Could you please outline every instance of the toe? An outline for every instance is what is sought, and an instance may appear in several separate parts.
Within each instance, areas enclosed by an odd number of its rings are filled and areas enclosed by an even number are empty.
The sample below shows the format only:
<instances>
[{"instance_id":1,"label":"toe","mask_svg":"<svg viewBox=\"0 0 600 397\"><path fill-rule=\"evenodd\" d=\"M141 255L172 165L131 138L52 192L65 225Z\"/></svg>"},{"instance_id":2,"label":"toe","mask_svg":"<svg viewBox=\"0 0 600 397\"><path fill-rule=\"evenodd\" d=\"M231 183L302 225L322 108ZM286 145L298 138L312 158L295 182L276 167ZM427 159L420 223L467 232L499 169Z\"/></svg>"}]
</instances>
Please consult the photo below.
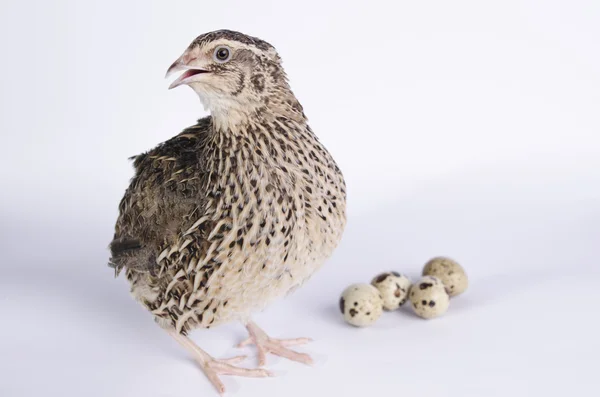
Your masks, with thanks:
<instances>
[{"instance_id":1,"label":"toe","mask_svg":"<svg viewBox=\"0 0 600 397\"><path fill-rule=\"evenodd\" d=\"M254 343L252 339L253 338L247 338L247 339L241 342L236 346L239 348L241 348L246 346L251 345Z\"/></svg>"},{"instance_id":2,"label":"toe","mask_svg":"<svg viewBox=\"0 0 600 397\"><path fill-rule=\"evenodd\" d=\"M222 396L225 393L226 389L224 385L218 377L216 372L209 370L205 370L205 373L208 378L213 385Z\"/></svg>"},{"instance_id":3,"label":"toe","mask_svg":"<svg viewBox=\"0 0 600 397\"><path fill-rule=\"evenodd\" d=\"M264 348L260 347L258 350L258 365L262 367L263 366L266 364L266 355L267 353Z\"/></svg>"},{"instance_id":4,"label":"toe","mask_svg":"<svg viewBox=\"0 0 600 397\"><path fill-rule=\"evenodd\" d=\"M313 339L309 338L294 338L296 339L291 339L281 340L280 343L283 346L293 346L305 344L313 341Z\"/></svg>"},{"instance_id":5,"label":"toe","mask_svg":"<svg viewBox=\"0 0 600 397\"><path fill-rule=\"evenodd\" d=\"M286 348L280 347L281 348L273 349L271 352L274 354L287 359L298 362L308 365L312 365L313 361L310 355L304 353L300 353Z\"/></svg>"},{"instance_id":6,"label":"toe","mask_svg":"<svg viewBox=\"0 0 600 397\"><path fill-rule=\"evenodd\" d=\"M237 364L247 359L247 356L243 355L239 355L241 356L238 356L222 360L224 363L231 364Z\"/></svg>"}]
</instances>

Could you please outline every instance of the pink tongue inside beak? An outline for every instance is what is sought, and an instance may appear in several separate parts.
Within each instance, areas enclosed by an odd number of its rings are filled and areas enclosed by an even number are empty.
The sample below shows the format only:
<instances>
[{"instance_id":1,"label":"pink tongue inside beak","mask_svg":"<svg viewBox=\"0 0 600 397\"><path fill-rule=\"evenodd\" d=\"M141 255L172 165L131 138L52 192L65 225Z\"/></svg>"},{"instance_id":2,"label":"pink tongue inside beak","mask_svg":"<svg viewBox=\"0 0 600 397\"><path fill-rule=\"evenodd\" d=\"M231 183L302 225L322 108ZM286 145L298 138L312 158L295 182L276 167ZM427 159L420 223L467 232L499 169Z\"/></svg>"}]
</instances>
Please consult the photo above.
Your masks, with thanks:
<instances>
[{"instance_id":1,"label":"pink tongue inside beak","mask_svg":"<svg viewBox=\"0 0 600 397\"><path fill-rule=\"evenodd\" d=\"M200 70L189 69L184 72L181 77L181 80L203 72L204 71Z\"/></svg>"},{"instance_id":2,"label":"pink tongue inside beak","mask_svg":"<svg viewBox=\"0 0 600 397\"><path fill-rule=\"evenodd\" d=\"M169 86L169 90L170 89L174 88L183 84L185 80L195 75L203 73L207 73L207 71L198 69L187 69ZM174 64L175 68L171 71L171 67L168 73L169 74L176 71L181 70L182 68L180 64Z\"/></svg>"}]
</instances>

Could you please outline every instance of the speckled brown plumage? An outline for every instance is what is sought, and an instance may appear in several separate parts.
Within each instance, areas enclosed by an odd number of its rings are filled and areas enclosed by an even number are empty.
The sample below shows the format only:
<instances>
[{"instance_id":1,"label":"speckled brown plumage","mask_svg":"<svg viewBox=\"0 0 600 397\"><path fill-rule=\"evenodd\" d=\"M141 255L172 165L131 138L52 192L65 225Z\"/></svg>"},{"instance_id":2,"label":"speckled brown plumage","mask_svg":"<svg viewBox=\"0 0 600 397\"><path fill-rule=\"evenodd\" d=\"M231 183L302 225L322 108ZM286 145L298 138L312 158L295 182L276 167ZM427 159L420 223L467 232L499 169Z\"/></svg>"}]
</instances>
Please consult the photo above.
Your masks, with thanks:
<instances>
[{"instance_id":1,"label":"speckled brown plumage","mask_svg":"<svg viewBox=\"0 0 600 397\"><path fill-rule=\"evenodd\" d=\"M291 91L275 49L264 41L232 31L216 31L196 38L172 68L199 69L205 71L187 83L196 91L211 114L154 149L134 157L135 174L120 204L110 262L117 274L124 269L134 297L150 310L160 325L184 335L195 327L208 327L236 320L247 323L252 313L262 309L271 301L288 293L308 279L330 255L337 245L344 231L346 190L343 176L332 157L309 127L303 109ZM218 46L225 46L232 54L228 63L211 62L210 57Z\"/></svg>"},{"instance_id":2,"label":"speckled brown plumage","mask_svg":"<svg viewBox=\"0 0 600 397\"><path fill-rule=\"evenodd\" d=\"M205 326L234 319L252 308L244 307L249 301L239 302L235 296L243 293L224 285L231 277L227 273L245 271L244 276L231 281L240 287L251 278L260 282L260 288L278 288L283 282L291 288L302 281L294 279L293 268L296 263L322 254L310 251L310 245L323 245L326 241L311 241L316 237L327 239L327 235L311 236L309 230L330 232L333 239L338 233L332 230L343 211L344 192L342 175L309 129L281 117L270 126L248 126L239 140L224 133L214 133L209 117L152 150L135 158L136 174L121 203L111 261L118 270L125 267L134 292L139 288L142 301L157 317L184 332L195 326ZM310 240L309 244L301 244L293 239ZM299 276L306 276L303 269L298 269ZM322 175L319 179L313 178L313 174Z\"/></svg>"}]
</instances>

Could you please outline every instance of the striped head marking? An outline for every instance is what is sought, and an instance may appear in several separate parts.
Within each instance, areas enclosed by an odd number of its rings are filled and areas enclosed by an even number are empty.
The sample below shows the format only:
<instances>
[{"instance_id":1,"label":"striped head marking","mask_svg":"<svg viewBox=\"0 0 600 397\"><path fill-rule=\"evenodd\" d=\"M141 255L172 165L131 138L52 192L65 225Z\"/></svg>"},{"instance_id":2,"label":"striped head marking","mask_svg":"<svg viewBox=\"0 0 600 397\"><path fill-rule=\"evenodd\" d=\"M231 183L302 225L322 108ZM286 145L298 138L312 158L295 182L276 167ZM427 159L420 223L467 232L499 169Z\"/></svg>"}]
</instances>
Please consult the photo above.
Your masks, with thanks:
<instances>
[{"instance_id":1,"label":"striped head marking","mask_svg":"<svg viewBox=\"0 0 600 397\"><path fill-rule=\"evenodd\" d=\"M260 39L237 32L226 30L220 30L203 34L196 38L176 61L172 64L167 73L167 77L176 72L184 72L171 84L170 88L186 85L192 88L199 96L206 109L216 116L220 113L230 115L234 113L250 113L270 102L270 97L290 94L286 76L281 64L281 59L272 45Z\"/></svg>"}]
</instances>

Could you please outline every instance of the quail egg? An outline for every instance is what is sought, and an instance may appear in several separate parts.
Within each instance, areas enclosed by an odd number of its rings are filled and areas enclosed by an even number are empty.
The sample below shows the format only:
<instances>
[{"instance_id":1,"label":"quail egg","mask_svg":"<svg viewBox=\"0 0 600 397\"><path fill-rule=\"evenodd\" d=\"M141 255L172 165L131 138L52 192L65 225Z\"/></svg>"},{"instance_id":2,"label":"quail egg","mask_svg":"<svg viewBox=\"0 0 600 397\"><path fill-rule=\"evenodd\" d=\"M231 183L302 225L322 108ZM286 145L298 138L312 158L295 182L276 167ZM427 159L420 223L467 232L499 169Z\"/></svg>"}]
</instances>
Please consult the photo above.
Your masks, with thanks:
<instances>
[{"instance_id":1,"label":"quail egg","mask_svg":"<svg viewBox=\"0 0 600 397\"><path fill-rule=\"evenodd\" d=\"M468 286L468 278L462 266L452 259L445 257L435 257L426 263L423 269L422 275L427 275L439 278L445 286L450 297L455 296L464 292Z\"/></svg>"},{"instance_id":2,"label":"quail egg","mask_svg":"<svg viewBox=\"0 0 600 397\"><path fill-rule=\"evenodd\" d=\"M412 285L409 293L409 297L414 311L418 316L427 319L437 317L443 314L447 311L449 304L449 296L441 280L432 276L426 276Z\"/></svg>"},{"instance_id":3,"label":"quail egg","mask_svg":"<svg viewBox=\"0 0 600 397\"><path fill-rule=\"evenodd\" d=\"M411 283L410 279L406 276L396 272L387 272L385 273L381 273L372 280L371 284L378 289L383 299L383 308L388 311L396 310L406 302L408 293Z\"/></svg>"},{"instance_id":4,"label":"quail egg","mask_svg":"<svg viewBox=\"0 0 600 397\"><path fill-rule=\"evenodd\" d=\"M373 324L381 316L383 307L383 299L378 289L371 285L363 283L358 283L347 287L343 292L339 302L340 309L346 322L357 327L365 327Z\"/></svg>"}]
</instances>

